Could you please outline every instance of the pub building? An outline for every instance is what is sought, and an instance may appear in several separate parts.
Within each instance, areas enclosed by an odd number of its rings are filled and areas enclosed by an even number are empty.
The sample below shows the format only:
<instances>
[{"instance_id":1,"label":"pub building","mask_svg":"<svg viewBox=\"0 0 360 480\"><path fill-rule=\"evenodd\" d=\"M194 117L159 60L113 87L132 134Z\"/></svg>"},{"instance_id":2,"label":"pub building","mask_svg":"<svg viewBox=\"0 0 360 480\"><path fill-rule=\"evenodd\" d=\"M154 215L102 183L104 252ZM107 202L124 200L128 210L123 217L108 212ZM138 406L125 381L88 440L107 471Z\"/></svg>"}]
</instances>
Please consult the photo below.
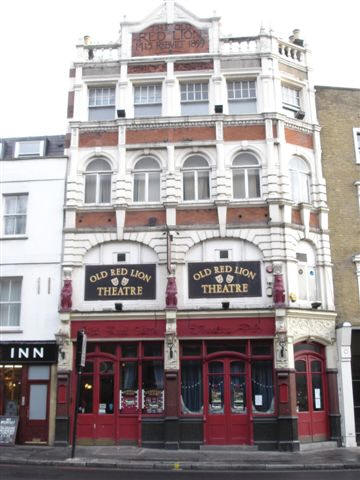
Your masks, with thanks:
<instances>
[{"instance_id":1,"label":"pub building","mask_svg":"<svg viewBox=\"0 0 360 480\"><path fill-rule=\"evenodd\" d=\"M25 444L49 444L49 438L54 437L55 420L56 392L57 362L58 348L55 341L51 342L23 342L13 341L0 343L0 416L7 417L18 417L18 426L15 442Z\"/></svg>"},{"instance_id":2,"label":"pub building","mask_svg":"<svg viewBox=\"0 0 360 480\"><path fill-rule=\"evenodd\" d=\"M67 443L72 436L76 375L74 353L77 331L84 330L87 336L86 364L82 371L77 437L81 444L131 444L147 447L198 448L202 445L255 445L262 449L299 450L301 442L340 441L340 420L338 408L335 323L325 184L322 174L319 138L308 52L297 30L286 40L263 28L253 37L242 36L230 37L221 35L219 17L199 18L172 0L167 0L141 22L121 22L118 43L96 44L88 35L78 47L78 57L71 67L68 115L68 147L69 163L65 210L63 275L60 318L62 337L58 336L62 358L58 366L58 397L55 443Z\"/></svg>"}]
</instances>

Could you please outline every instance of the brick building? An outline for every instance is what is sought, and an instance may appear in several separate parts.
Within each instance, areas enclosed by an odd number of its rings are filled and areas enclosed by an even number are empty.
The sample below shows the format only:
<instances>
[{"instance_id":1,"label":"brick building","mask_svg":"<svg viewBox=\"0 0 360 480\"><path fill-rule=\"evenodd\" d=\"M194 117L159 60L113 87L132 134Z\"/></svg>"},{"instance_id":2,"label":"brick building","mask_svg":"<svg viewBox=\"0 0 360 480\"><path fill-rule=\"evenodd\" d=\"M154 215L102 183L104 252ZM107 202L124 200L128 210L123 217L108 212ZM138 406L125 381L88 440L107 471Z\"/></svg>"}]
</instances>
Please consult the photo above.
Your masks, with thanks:
<instances>
[{"instance_id":1,"label":"brick building","mask_svg":"<svg viewBox=\"0 0 360 480\"><path fill-rule=\"evenodd\" d=\"M321 128L322 162L328 190L329 224L331 239L331 248L333 263L335 299L338 326L339 376L341 382L339 386L343 442L348 446L356 446L355 437L359 443L360 433L360 89L353 89L316 86L317 109Z\"/></svg>"},{"instance_id":2,"label":"brick building","mask_svg":"<svg viewBox=\"0 0 360 480\"><path fill-rule=\"evenodd\" d=\"M335 323L326 192L321 163L320 135L309 68L309 53L296 30L286 41L263 29L252 37L222 37L218 17L198 18L173 1L168 0L141 22L122 22L118 42L104 45L85 37L70 71L72 87L69 93L67 148L69 159L65 212L62 308L60 315L63 343L58 368L57 442L68 442L73 419L67 401L76 381L69 339L75 343L77 332L83 328L88 336L87 361L82 377L78 429L79 442L88 443L126 443L169 448L198 448L203 444L254 444L262 448L297 450L300 443L340 438L336 360Z\"/></svg>"}]
</instances>

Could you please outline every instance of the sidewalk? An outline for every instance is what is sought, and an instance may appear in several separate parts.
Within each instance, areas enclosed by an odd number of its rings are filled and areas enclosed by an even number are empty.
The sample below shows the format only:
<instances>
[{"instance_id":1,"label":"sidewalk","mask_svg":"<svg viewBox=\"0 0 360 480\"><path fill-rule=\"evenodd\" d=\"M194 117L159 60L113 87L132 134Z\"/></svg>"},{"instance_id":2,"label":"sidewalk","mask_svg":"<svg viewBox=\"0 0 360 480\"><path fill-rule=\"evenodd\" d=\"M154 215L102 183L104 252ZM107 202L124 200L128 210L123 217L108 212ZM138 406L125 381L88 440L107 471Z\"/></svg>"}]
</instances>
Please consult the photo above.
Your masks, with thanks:
<instances>
[{"instance_id":1,"label":"sidewalk","mask_svg":"<svg viewBox=\"0 0 360 480\"><path fill-rule=\"evenodd\" d=\"M76 455L74 459L69 458L71 453L71 447L10 446L0 447L0 464L27 464L32 465L93 467L128 469L191 470L319 470L360 469L360 447L348 449L342 448L327 450L314 450L310 452L297 452L293 453L277 452L221 449L207 450L175 450L149 449L126 446L80 446L76 448Z\"/></svg>"}]
</instances>

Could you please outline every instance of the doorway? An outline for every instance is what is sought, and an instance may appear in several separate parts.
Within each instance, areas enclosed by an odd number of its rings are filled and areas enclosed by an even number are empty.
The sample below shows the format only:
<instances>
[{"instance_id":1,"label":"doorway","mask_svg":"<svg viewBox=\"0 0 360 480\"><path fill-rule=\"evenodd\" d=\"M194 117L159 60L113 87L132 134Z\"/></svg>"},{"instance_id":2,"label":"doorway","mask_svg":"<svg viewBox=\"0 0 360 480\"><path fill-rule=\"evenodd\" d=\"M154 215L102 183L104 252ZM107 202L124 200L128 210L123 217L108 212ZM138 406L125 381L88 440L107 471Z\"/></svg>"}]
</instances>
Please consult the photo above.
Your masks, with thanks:
<instances>
[{"instance_id":1,"label":"doorway","mask_svg":"<svg viewBox=\"0 0 360 480\"><path fill-rule=\"evenodd\" d=\"M297 401L299 440L303 443L321 441L327 440L329 435L328 416L328 408L325 371L325 359L323 353L323 349L320 345L312 344L300 344L295 347L295 361Z\"/></svg>"}]
</instances>

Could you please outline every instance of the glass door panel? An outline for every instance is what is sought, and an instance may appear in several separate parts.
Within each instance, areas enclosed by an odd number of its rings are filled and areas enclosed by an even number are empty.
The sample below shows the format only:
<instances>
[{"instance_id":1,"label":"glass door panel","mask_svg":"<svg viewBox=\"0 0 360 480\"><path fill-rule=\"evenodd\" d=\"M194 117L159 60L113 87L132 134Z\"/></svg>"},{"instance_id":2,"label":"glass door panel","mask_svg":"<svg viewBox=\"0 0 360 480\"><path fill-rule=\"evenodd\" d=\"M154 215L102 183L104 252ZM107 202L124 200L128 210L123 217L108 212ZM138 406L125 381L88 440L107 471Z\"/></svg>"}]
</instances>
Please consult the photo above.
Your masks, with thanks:
<instances>
[{"instance_id":1,"label":"glass door panel","mask_svg":"<svg viewBox=\"0 0 360 480\"><path fill-rule=\"evenodd\" d=\"M246 397L245 364L244 362L237 361L233 361L230 365L230 391L231 413L246 413Z\"/></svg>"},{"instance_id":2,"label":"glass door panel","mask_svg":"<svg viewBox=\"0 0 360 480\"><path fill-rule=\"evenodd\" d=\"M46 420L47 416L47 385L39 384L31 384L30 387L29 412L29 420Z\"/></svg>"},{"instance_id":3,"label":"glass door panel","mask_svg":"<svg viewBox=\"0 0 360 480\"><path fill-rule=\"evenodd\" d=\"M211 362L209 365L209 403L208 407L211 414L224 414L224 366L222 362Z\"/></svg>"}]
</instances>

